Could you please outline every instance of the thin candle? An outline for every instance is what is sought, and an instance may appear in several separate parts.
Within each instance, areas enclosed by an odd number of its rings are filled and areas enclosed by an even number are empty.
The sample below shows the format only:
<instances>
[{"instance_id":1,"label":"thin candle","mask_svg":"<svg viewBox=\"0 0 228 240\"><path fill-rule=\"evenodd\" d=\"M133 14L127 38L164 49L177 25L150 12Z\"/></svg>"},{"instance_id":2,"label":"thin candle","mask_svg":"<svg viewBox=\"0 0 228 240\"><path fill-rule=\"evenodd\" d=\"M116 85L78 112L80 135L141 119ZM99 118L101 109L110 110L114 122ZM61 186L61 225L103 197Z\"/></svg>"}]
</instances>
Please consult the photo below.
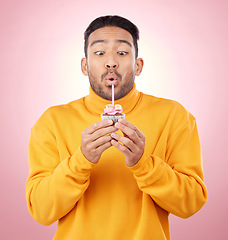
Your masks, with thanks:
<instances>
[{"instance_id":1,"label":"thin candle","mask_svg":"<svg viewBox=\"0 0 228 240\"><path fill-rule=\"evenodd\" d=\"M114 108L114 85L112 83L112 104Z\"/></svg>"}]
</instances>

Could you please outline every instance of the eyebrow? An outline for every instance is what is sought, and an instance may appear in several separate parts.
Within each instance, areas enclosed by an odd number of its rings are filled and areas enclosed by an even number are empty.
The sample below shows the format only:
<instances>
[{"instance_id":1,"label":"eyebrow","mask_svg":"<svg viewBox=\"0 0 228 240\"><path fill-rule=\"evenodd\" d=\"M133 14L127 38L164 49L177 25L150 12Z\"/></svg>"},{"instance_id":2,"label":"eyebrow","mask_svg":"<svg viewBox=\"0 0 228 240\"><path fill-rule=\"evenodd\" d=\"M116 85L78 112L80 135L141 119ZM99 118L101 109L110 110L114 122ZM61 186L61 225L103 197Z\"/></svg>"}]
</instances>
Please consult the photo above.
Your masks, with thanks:
<instances>
[{"instance_id":1,"label":"eyebrow","mask_svg":"<svg viewBox=\"0 0 228 240\"><path fill-rule=\"evenodd\" d=\"M120 40L122 39L118 40L116 40L118 41L116 42L125 43L131 47L132 47L132 44L129 42L125 40Z\"/></svg>"},{"instance_id":2,"label":"eyebrow","mask_svg":"<svg viewBox=\"0 0 228 240\"><path fill-rule=\"evenodd\" d=\"M94 44L100 43L104 43L108 41L104 40L100 39L101 40L94 40L90 45L91 48ZM132 44L126 40L118 39L120 40L115 41L121 43L125 43L131 47L132 47Z\"/></svg>"},{"instance_id":3,"label":"eyebrow","mask_svg":"<svg viewBox=\"0 0 228 240\"><path fill-rule=\"evenodd\" d=\"M104 40L97 40L93 41L90 45L90 47L97 43L101 43L106 41Z\"/></svg>"}]
</instances>

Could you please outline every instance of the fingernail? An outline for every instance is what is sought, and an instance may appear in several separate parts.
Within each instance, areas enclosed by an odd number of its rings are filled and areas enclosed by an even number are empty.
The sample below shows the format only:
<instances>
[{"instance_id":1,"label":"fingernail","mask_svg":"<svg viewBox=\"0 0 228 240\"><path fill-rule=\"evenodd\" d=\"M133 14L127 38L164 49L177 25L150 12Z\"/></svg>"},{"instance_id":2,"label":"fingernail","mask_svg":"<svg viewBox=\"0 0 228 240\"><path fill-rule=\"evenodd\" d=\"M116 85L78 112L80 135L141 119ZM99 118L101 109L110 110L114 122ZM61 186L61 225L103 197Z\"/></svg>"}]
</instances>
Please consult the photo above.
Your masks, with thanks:
<instances>
[{"instance_id":1,"label":"fingernail","mask_svg":"<svg viewBox=\"0 0 228 240\"><path fill-rule=\"evenodd\" d=\"M113 124L113 121L112 120L108 120L108 124Z\"/></svg>"}]
</instances>

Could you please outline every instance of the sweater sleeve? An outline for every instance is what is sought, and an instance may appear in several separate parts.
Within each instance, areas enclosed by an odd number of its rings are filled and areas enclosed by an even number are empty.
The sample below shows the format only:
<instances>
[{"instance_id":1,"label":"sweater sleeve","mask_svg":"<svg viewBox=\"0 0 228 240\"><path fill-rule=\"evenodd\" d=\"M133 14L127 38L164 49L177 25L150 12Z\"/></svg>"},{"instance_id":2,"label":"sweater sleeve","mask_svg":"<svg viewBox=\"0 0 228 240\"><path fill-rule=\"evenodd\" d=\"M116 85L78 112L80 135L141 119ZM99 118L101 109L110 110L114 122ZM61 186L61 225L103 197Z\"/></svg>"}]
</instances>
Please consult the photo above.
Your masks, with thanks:
<instances>
[{"instance_id":1,"label":"sweater sleeve","mask_svg":"<svg viewBox=\"0 0 228 240\"><path fill-rule=\"evenodd\" d=\"M185 118L177 121L170 129L170 133L168 135L166 147L166 154L165 159L160 159L162 158L153 154L152 155L145 151L139 162L134 166L130 168L134 175L140 189L145 193L150 195L153 200L163 209L177 216L184 218L188 218L199 210L205 203L207 199L207 191L203 181L203 176L201 151L198 133L195 118L189 113L187 113Z\"/></svg>"},{"instance_id":2,"label":"sweater sleeve","mask_svg":"<svg viewBox=\"0 0 228 240\"><path fill-rule=\"evenodd\" d=\"M60 159L55 137L49 129L41 124L37 124L32 128L29 146L29 176L26 185L26 198L29 211L33 218L40 223L44 225L49 225L63 217L74 207L89 185L91 168L95 165L91 163L84 157L79 146L74 154L60 161Z\"/></svg>"}]
</instances>

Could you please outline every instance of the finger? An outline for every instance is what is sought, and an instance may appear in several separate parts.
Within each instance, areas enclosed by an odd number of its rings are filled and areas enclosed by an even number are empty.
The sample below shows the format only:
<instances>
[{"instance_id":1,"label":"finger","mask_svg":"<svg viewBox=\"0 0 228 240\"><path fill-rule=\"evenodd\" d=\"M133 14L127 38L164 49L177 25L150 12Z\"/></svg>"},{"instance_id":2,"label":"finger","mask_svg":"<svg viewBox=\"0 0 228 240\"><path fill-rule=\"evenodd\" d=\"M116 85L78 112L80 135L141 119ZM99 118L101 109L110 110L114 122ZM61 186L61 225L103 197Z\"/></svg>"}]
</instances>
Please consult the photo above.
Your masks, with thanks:
<instances>
[{"instance_id":1,"label":"finger","mask_svg":"<svg viewBox=\"0 0 228 240\"><path fill-rule=\"evenodd\" d=\"M118 122L130 128L136 132L139 137L140 138L144 139L146 137L144 135L136 126L129 122L124 119L120 119Z\"/></svg>"},{"instance_id":2,"label":"finger","mask_svg":"<svg viewBox=\"0 0 228 240\"><path fill-rule=\"evenodd\" d=\"M111 144L119 150L126 156L124 157L127 157L131 155L131 151L125 146L121 144L117 141L113 139L112 141L111 139Z\"/></svg>"},{"instance_id":3,"label":"finger","mask_svg":"<svg viewBox=\"0 0 228 240\"><path fill-rule=\"evenodd\" d=\"M115 127L122 131L125 135L135 143L137 144L140 143L141 140L140 140L138 135L137 135L136 131L129 127L125 125L120 122L117 122L115 125Z\"/></svg>"},{"instance_id":4,"label":"finger","mask_svg":"<svg viewBox=\"0 0 228 240\"><path fill-rule=\"evenodd\" d=\"M106 135L106 136L101 137L90 144L91 149L96 149L103 145L104 145L112 140L112 137L110 135Z\"/></svg>"},{"instance_id":5,"label":"finger","mask_svg":"<svg viewBox=\"0 0 228 240\"><path fill-rule=\"evenodd\" d=\"M101 156L101 155L104 151L112 146L111 141L109 141L95 149L91 150L92 158L89 159L91 160L88 160L94 163L98 162Z\"/></svg>"},{"instance_id":6,"label":"finger","mask_svg":"<svg viewBox=\"0 0 228 240\"><path fill-rule=\"evenodd\" d=\"M117 128L113 126L109 126L109 127L99 129L90 135L91 139L91 141L94 141L104 136L112 133L118 130Z\"/></svg>"},{"instance_id":7,"label":"finger","mask_svg":"<svg viewBox=\"0 0 228 240\"><path fill-rule=\"evenodd\" d=\"M132 141L131 139L124 137L116 133L112 133L111 136L111 137L117 141L118 141L122 143L124 145L131 151L134 149L135 145Z\"/></svg>"},{"instance_id":8,"label":"finger","mask_svg":"<svg viewBox=\"0 0 228 240\"><path fill-rule=\"evenodd\" d=\"M93 124L84 131L88 134L91 134L98 130L99 129L107 127L113 125L113 121L111 120L107 120L103 121L97 122Z\"/></svg>"},{"instance_id":9,"label":"finger","mask_svg":"<svg viewBox=\"0 0 228 240\"><path fill-rule=\"evenodd\" d=\"M96 149L99 153L101 155L104 151L112 146L111 141L108 142L100 146Z\"/></svg>"}]
</instances>

